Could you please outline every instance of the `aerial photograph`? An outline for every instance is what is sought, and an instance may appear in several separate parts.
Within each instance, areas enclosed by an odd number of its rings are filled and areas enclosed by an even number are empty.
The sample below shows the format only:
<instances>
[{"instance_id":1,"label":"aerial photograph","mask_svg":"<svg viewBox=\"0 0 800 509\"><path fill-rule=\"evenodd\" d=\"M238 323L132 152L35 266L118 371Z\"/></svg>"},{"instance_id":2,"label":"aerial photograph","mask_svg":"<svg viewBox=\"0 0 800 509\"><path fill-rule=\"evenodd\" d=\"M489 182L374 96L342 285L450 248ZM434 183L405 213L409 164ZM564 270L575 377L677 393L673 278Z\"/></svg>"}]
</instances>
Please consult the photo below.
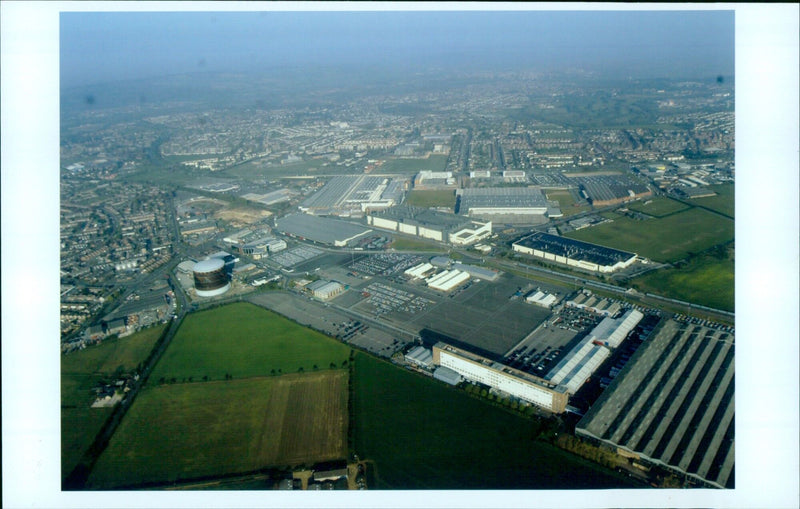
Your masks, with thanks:
<instances>
[{"instance_id":1,"label":"aerial photograph","mask_svg":"<svg viewBox=\"0 0 800 509\"><path fill-rule=\"evenodd\" d=\"M166 507L162 493L256 496L234 505L292 506L292 496L311 505L404 505L402 495L415 496L421 505L471 506L470 497L512 495L518 508L543 502L536 493L635 494L639 506L681 503L662 497L677 490L724 500L749 480L742 462L769 461L736 454L739 416L736 369L769 371L736 354L738 312L769 294L749 286L735 255L756 247L738 238L743 214L765 220L780 208L777 198L737 186L737 39L740 35L735 9L540 9L522 3L503 10L458 3L427 11L355 3L327 11L319 4L299 10L212 4L198 10L66 8L57 13L57 160L55 192L59 342L52 424L58 446L59 491L67 498L147 493ZM623 506L590 494L579 506ZM456 498L428 499L429 494L453 493ZM55 336L45 341L54 356Z\"/></svg>"}]
</instances>

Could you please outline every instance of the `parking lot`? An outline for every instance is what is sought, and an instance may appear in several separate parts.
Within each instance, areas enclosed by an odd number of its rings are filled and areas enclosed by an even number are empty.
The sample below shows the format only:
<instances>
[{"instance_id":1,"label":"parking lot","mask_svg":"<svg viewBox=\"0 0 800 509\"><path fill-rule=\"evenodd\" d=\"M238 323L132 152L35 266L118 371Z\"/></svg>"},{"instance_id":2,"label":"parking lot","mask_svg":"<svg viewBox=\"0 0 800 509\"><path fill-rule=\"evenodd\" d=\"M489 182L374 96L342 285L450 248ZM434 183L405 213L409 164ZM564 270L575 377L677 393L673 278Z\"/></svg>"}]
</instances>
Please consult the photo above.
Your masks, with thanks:
<instances>
[{"instance_id":1,"label":"parking lot","mask_svg":"<svg viewBox=\"0 0 800 509\"><path fill-rule=\"evenodd\" d=\"M339 310L333 305L320 302L307 297L286 292L267 292L251 296L247 299L257 305L268 308L301 324L320 331L328 335L381 356L389 357L396 351L403 348L410 341L410 337L391 333Z\"/></svg>"}]
</instances>

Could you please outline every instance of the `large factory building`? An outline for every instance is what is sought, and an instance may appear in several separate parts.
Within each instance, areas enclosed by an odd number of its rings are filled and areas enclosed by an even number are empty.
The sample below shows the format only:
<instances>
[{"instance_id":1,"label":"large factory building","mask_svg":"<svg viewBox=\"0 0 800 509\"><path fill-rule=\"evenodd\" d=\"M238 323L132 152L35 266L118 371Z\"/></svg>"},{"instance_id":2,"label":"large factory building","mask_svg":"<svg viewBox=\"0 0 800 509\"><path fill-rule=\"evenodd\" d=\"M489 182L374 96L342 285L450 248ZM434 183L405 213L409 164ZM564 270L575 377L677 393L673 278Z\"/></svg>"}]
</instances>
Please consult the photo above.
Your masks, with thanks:
<instances>
[{"instance_id":1,"label":"large factory building","mask_svg":"<svg viewBox=\"0 0 800 509\"><path fill-rule=\"evenodd\" d=\"M416 207L393 207L395 208L368 214L367 219L368 224L375 227L421 237L441 242L448 242L455 245L470 245L488 237L492 232L492 223L467 220L459 216Z\"/></svg>"},{"instance_id":2,"label":"large factory building","mask_svg":"<svg viewBox=\"0 0 800 509\"><path fill-rule=\"evenodd\" d=\"M343 247L353 240L368 234L372 231L359 225L339 220L302 214L290 214L276 220L276 230L286 235L322 244Z\"/></svg>"},{"instance_id":3,"label":"large factory building","mask_svg":"<svg viewBox=\"0 0 800 509\"><path fill-rule=\"evenodd\" d=\"M470 188L457 191L458 197L458 213L465 216L506 223L542 223L547 222L549 216L561 216L561 212L556 203L549 203L539 188L517 187L504 188Z\"/></svg>"},{"instance_id":4,"label":"large factory building","mask_svg":"<svg viewBox=\"0 0 800 509\"><path fill-rule=\"evenodd\" d=\"M512 244L514 251L578 268L595 272L608 273L628 267L636 261L636 254L568 238L541 232L537 232Z\"/></svg>"},{"instance_id":5,"label":"large factory building","mask_svg":"<svg viewBox=\"0 0 800 509\"><path fill-rule=\"evenodd\" d=\"M299 207L301 211L309 214L320 215L361 216L365 211L385 209L401 202L406 184L406 179L388 179L384 177L361 175L355 176L339 176L333 178L321 189L302 202Z\"/></svg>"},{"instance_id":6,"label":"large factory building","mask_svg":"<svg viewBox=\"0 0 800 509\"><path fill-rule=\"evenodd\" d=\"M445 367L458 373L468 380L478 382L556 413L565 412L568 396L565 388L529 374L509 367L481 356L460 349L442 342L433 345L433 361L435 365Z\"/></svg>"},{"instance_id":7,"label":"large factory building","mask_svg":"<svg viewBox=\"0 0 800 509\"><path fill-rule=\"evenodd\" d=\"M669 468L720 488L734 488L735 438L734 349L734 335L719 330L668 320L653 338L641 344L631 360L576 426L576 434L615 447L620 454Z\"/></svg>"}]
</instances>

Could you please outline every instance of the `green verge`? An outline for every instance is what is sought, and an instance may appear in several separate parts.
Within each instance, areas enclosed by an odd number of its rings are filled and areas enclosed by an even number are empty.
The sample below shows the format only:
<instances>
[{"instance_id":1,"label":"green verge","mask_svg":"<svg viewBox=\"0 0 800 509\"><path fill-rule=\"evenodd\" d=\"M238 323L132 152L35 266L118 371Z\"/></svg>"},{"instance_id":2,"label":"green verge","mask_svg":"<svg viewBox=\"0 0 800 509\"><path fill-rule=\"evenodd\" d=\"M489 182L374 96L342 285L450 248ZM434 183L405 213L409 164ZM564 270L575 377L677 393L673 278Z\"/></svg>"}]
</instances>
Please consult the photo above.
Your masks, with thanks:
<instances>
[{"instance_id":1,"label":"green verge","mask_svg":"<svg viewBox=\"0 0 800 509\"><path fill-rule=\"evenodd\" d=\"M696 198L689 201L727 215L731 217L735 217L735 184L722 184L718 185L709 186L710 189L717 193L717 196L701 198Z\"/></svg>"},{"instance_id":2,"label":"green verge","mask_svg":"<svg viewBox=\"0 0 800 509\"><path fill-rule=\"evenodd\" d=\"M431 155L427 158L407 158L387 159L381 167L377 170L381 173L414 173L425 170L432 171L444 171L447 162L448 156L444 155Z\"/></svg>"},{"instance_id":3,"label":"green verge","mask_svg":"<svg viewBox=\"0 0 800 509\"><path fill-rule=\"evenodd\" d=\"M664 269L633 279L632 284L641 291L649 292L714 308L730 311L735 311L735 265L734 260L729 258L722 259L706 254L692 258L683 268Z\"/></svg>"},{"instance_id":4,"label":"green verge","mask_svg":"<svg viewBox=\"0 0 800 509\"><path fill-rule=\"evenodd\" d=\"M628 205L629 209L640 212L655 217L663 217L690 208L689 206L669 198L659 197L658 198L638 202Z\"/></svg>"},{"instance_id":5,"label":"green verge","mask_svg":"<svg viewBox=\"0 0 800 509\"><path fill-rule=\"evenodd\" d=\"M456 198L455 191L451 190L412 190L408 195L405 201L406 205L429 208L434 207L447 207L451 209L455 208Z\"/></svg>"},{"instance_id":6,"label":"green verge","mask_svg":"<svg viewBox=\"0 0 800 509\"><path fill-rule=\"evenodd\" d=\"M320 369L329 368L331 363L340 366L349 358L349 348L325 335L298 325L281 316L249 303L236 303L189 315L184 322L148 380L150 385L168 382L174 378L177 383L190 379L197 381L207 377L212 380L225 379L227 374L236 378L297 372L301 368L310 372L315 364Z\"/></svg>"},{"instance_id":7,"label":"green verge","mask_svg":"<svg viewBox=\"0 0 800 509\"><path fill-rule=\"evenodd\" d=\"M92 389L103 379L111 376L121 366L123 371L129 372L137 367L139 363L144 362L163 331L164 326L157 326L134 334L125 338L110 340L85 349L61 356L61 446L62 476L67 476L75 467L84 453L94 441L96 435L112 412L112 408L90 408L95 398Z\"/></svg>"},{"instance_id":8,"label":"green verge","mask_svg":"<svg viewBox=\"0 0 800 509\"><path fill-rule=\"evenodd\" d=\"M361 459L374 461L376 466L376 489L586 489L631 487L613 473L537 439L545 427L536 421L516 415L431 379L399 368L389 363L359 352L356 356L353 380L355 451Z\"/></svg>"},{"instance_id":9,"label":"green verge","mask_svg":"<svg viewBox=\"0 0 800 509\"><path fill-rule=\"evenodd\" d=\"M691 253L699 253L716 245L731 241L734 237L734 221L717 215L711 212L696 208L684 211L661 218L642 221L616 215L612 222L566 233L566 237L632 252L659 262L671 262L686 258Z\"/></svg>"},{"instance_id":10,"label":"green verge","mask_svg":"<svg viewBox=\"0 0 800 509\"><path fill-rule=\"evenodd\" d=\"M89 478L89 488L104 489L140 485L146 483L167 483L184 479L221 476L226 474L250 472L268 467L308 461L313 462L340 458L346 455L346 431L342 424L346 415L347 370L338 369L312 373L216 382L183 384L155 387L144 391L139 397L96 465ZM331 398L339 400L332 416L326 413Z\"/></svg>"}]
</instances>

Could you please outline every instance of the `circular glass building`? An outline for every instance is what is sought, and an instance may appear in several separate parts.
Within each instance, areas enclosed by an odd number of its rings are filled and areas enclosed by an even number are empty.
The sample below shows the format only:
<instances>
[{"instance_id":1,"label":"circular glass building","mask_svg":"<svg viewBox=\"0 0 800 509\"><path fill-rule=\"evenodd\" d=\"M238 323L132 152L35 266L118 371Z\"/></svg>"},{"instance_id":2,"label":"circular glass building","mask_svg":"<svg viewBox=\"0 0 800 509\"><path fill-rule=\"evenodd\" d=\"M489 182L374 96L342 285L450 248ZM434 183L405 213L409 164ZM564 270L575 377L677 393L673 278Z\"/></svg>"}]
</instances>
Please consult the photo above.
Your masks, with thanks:
<instances>
[{"instance_id":1,"label":"circular glass building","mask_svg":"<svg viewBox=\"0 0 800 509\"><path fill-rule=\"evenodd\" d=\"M197 262L193 269L195 288L197 295L203 297L211 297L223 294L230 288L230 283L228 279L224 261L218 258L213 258Z\"/></svg>"}]
</instances>

